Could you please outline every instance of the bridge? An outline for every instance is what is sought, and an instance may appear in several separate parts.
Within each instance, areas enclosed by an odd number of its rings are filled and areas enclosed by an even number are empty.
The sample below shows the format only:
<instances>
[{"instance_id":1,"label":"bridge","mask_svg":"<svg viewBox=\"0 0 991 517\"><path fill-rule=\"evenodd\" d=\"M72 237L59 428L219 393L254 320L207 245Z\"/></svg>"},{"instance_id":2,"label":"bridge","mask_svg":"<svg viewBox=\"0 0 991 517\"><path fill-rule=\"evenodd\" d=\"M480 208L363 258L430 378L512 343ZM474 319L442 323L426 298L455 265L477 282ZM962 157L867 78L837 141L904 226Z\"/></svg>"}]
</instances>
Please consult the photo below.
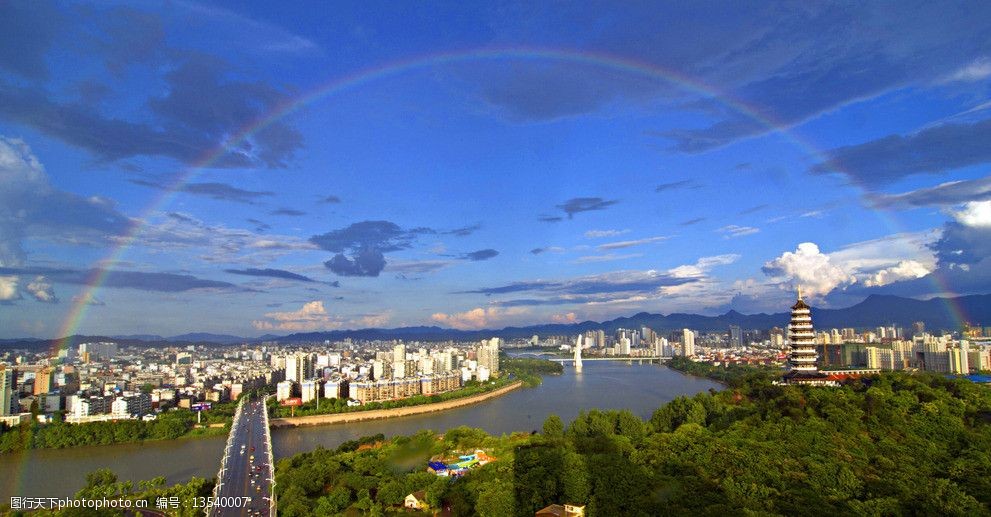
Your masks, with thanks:
<instances>
[{"instance_id":1,"label":"bridge","mask_svg":"<svg viewBox=\"0 0 991 517\"><path fill-rule=\"evenodd\" d=\"M641 364L645 362L650 363L662 363L670 361L673 358L669 356L654 356L632 357L592 357L582 356L581 358L582 362L597 361L612 361L635 362ZM559 357L557 358L551 358L546 360L565 364L572 363L576 360L570 357L564 358Z\"/></svg>"},{"instance_id":2,"label":"bridge","mask_svg":"<svg viewBox=\"0 0 991 517\"><path fill-rule=\"evenodd\" d=\"M211 503L206 515L213 517L225 517L258 515L276 517L276 507L274 491L274 468L267 410L264 398L254 400L245 395L237 407L226 445Z\"/></svg>"}]
</instances>

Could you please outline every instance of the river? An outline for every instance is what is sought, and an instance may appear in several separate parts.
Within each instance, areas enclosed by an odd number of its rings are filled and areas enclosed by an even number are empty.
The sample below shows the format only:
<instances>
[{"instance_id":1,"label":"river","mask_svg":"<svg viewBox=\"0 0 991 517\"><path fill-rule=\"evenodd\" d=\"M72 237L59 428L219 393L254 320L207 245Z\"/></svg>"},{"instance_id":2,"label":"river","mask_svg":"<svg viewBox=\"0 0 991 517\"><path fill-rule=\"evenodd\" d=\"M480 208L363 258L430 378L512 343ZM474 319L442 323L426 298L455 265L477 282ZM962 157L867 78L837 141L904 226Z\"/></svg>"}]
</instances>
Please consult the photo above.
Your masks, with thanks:
<instances>
[{"instance_id":1,"label":"river","mask_svg":"<svg viewBox=\"0 0 991 517\"><path fill-rule=\"evenodd\" d=\"M311 450L318 446L333 448L345 441L379 433L389 436L412 433L420 429L443 431L461 425L483 428L491 434L538 430L548 415L556 414L568 423L583 409L628 409L646 420L659 406L681 395L689 395L723 387L712 380L688 376L660 365L585 360L583 373L576 375L572 366L566 366L564 374L557 376L545 376L539 388L516 390L504 396L467 407L441 412L392 419L324 426L280 429L272 431L273 451L276 459ZM120 478L135 481L164 476L169 484L187 481L191 476L212 477L216 475L226 437L216 437L160 442L54 450L38 450L0 455L0 500L8 500L12 496L35 497L71 497L84 483L86 474L102 467L111 468Z\"/></svg>"}]
</instances>

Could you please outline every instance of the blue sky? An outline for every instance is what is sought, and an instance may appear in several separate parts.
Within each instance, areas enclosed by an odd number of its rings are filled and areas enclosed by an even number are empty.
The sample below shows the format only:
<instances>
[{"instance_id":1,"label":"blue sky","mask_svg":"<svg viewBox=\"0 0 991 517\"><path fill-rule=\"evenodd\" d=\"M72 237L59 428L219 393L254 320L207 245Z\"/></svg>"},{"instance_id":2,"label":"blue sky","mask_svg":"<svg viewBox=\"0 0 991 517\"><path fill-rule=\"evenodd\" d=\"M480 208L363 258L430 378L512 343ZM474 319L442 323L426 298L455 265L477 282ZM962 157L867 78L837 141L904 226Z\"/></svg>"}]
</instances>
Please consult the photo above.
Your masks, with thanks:
<instances>
[{"instance_id":1,"label":"blue sky","mask_svg":"<svg viewBox=\"0 0 991 517\"><path fill-rule=\"evenodd\" d=\"M200 3L177 1L155 4L4 2L0 8L0 337L56 337L80 311L76 332L91 334L177 334L196 330L247 335L326 329L428 325L469 328L605 319L640 312L780 312L799 284L819 306L847 306L874 292L919 297L991 292L991 13L986 3L831 5L692 3L481 3ZM348 87L313 96L336 82ZM281 106L297 108L276 118Z\"/></svg>"}]
</instances>

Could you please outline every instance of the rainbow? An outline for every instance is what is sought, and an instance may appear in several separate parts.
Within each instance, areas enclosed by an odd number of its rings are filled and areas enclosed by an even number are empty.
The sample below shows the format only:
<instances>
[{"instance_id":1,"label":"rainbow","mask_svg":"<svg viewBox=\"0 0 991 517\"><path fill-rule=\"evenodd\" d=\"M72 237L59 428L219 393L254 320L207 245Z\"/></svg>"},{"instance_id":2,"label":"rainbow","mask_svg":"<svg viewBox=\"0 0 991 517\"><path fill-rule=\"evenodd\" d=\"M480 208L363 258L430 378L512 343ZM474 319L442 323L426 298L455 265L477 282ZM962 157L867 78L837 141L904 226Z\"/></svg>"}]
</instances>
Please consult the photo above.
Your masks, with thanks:
<instances>
[{"instance_id":1,"label":"rainbow","mask_svg":"<svg viewBox=\"0 0 991 517\"><path fill-rule=\"evenodd\" d=\"M88 302L105 282L110 271L140 234L144 226L141 222L170 202L181 188L192 180L201 169L209 168L229 151L263 129L321 99L411 71L433 66L488 60L508 60L553 61L588 65L631 74L674 85L687 92L711 99L761 125L769 132L778 132L803 151L824 162L830 162L830 157L792 130L792 126L775 120L756 107L687 75L649 63L607 53L545 48L506 47L458 50L418 56L360 70L350 75L335 78L297 97L286 100L237 132L216 148L210 150L188 167L149 204L126 235L121 238L105 259L96 267L83 292L70 308L58 335L63 337L54 343L51 352L53 356L70 344L69 340L85 318ZM900 226L893 216L879 209L879 216L896 231ZM950 313L960 322L967 321L961 308L948 302ZM945 282L934 275L930 275L939 293L951 293Z\"/></svg>"}]
</instances>

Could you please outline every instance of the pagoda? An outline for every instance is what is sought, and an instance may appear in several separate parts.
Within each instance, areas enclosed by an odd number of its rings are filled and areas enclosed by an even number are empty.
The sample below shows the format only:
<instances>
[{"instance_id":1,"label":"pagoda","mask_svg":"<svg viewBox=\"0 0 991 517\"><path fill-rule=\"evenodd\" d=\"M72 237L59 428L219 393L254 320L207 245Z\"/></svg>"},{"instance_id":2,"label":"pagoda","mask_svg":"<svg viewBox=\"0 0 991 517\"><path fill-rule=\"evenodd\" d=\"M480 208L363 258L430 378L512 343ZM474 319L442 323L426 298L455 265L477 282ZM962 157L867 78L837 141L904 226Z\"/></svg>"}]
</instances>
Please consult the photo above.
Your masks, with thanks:
<instances>
[{"instance_id":1,"label":"pagoda","mask_svg":"<svg viewBox=\"0 0 991 517\"><path fill-rule=\"evenodd\" d=\"M789 370L784 377L784 381L789 384L809 384L822 385L829 384L827 376L818 370L817 362L818 356L815 346L815 334L812 322L810 306L803 301L800 287L797 301L791 308L791 318L788 328L790 351L788 362Z\"/></svg>"}]
</instances>

